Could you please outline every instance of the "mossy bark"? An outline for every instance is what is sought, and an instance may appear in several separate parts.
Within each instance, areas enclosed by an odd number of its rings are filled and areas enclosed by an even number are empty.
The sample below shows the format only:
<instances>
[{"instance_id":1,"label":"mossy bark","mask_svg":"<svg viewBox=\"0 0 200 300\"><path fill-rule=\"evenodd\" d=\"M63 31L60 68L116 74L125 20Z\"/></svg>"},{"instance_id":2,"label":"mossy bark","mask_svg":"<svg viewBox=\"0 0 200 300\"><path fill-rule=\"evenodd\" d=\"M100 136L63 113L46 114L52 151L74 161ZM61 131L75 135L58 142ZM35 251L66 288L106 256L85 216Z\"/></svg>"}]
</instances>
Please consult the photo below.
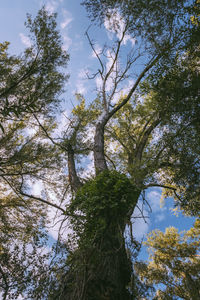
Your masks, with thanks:
<instances>
[{"instance_id":1,"label":"mossy bark","mask_svg":"<svg viewBox=\"0 0 200 300\"><path fill-rule=\"evenodd\" d=\"M73 220L78 239L78 247L73 253L69 255L67 263L69 269L65 276L59 292L54 299L71 300L113 300L117 300L132 299L127 287L130 281L132 272L132 263L128 257L125 245L124 232L130 210L133 210L137 202L140 192L134 188L129 180L126 176L116 172L112 173L106 171L98 176L81 189L71 206L72 210L81 210L85 217L85 221L83 225L79 220Z\"/></svg>"}]
</instances>

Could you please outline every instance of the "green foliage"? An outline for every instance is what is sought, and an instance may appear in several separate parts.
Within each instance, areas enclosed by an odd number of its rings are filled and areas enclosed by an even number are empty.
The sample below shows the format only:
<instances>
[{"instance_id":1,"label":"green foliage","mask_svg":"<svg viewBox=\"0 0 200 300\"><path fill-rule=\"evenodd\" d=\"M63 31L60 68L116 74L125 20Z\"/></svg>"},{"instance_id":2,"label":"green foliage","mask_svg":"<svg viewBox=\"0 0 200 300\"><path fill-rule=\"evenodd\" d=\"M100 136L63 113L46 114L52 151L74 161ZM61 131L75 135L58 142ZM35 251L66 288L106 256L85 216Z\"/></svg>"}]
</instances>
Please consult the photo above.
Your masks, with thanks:
<instances>
[{"instance_id":1,"label":"green foliage","mask_svg":"<svg viewBox=\"0 0 200 300\"><path fill-rule=\"evenodd\" d=\"M3 128L2 122L4 117L22 117L29 113L39 113L48 114L52 113L59 102L58 96L62 90L64 81L69 77L61 73L59 68L66 66L69 58L68 54L62 50L62 44L60 35L57 30L56 27L55 15L49 16L43 7L38 13L37 17L33 21L30 15L28 15L26 26L30 30L32 43L31 47L27 48L22 56L10 56L8 53L8 49L9 43L7 42L0 44L0 63L1 69L0 73L1 77L0 94L1 107L0 110L0 118L1 128Z\"/></svg>"},{"instance_id":2,"label":"green foliage","mask_svg":"<svg viewBox=\"0 0 200 300\"><path fill-rule=\"evenodd\" d=\"M138 91L130 101L119 111L115 115L106 130L106 152L113 164L125 173L129 172L132 181L142 186L146 183L153 183L170 188L166 190L166 196L175 196L176 204L185 210L185 214L198 215L200 207L199 196L199 180L200 176L199 161L200 146L199 133L200 127L199 116L200 112L199 97L199 38L200 34L196 35L200 28L196 28L189 41L182 56L177 56L173 65L165 72L157 77L159 72L158 67L146 80L142 82ZM115 142L115 147L114 151L109 149L110 141ZM138 162L138 152L143 152Z\"/></svg>"},{"instance_id":3,"label":"green foliage","mask_svg":"<svg viewBox=\"0 0 200 300\"><path fill-rule=\"evenodd\" d=\"M110 18L112 17L113 11L111 10L119 11L127 23L129 31L132 35L132 36L138 40L142 39L143 43L151 53L159 51L163 51L163 49L171 50L174 45L182 47L182 45L186 42L189 32L187 32L189 17L186 10L188 6L192 7L194 1L189 1L177 0L173 1L161 0L129 0L125 1L119 0L115 1L111 0L84 0L82 3L87 9L92 20L97 20L103 22L105 17Z\"/></svg>"},{"instance_id":4,"label":"green foliage","mask_svg":"<svg viewBox=\"0 0 200 300\"><path fill-rule=\"evenodd\" d=\"M168 227L164 233L158 230L152 232L145 243L149 247L150 255L150 261L147 263L141 262L136 265L136 269L142 280L148 283L159 284L163 284L165 289L158 290L155 299L174 299L179 296L182 299L195 300L199 298L200 272L200 260L199 256L200 246L200 221L197 219L193 227L188 231L180 233L173 227Z\"/></svg>"},{"instance_id":5,"label":"green foliage","mask_svg":"<svg viewBox=\"0 0 200 300\"><path fill-rule=\"evenodd\" d=\"M126 222L125 217L133 205L135 205L139 195L139 190L138 192L126 176L115 171L105 171L100 173L97 177L89 181L78 191L69 208L72 214L77 211L81 215L78 219L76 216L72 222L75 226L74 228L78 235L81 236L81 242L83 239L83 234L90 242L94 237L98 240L107 229L110 223L113 227L117 223L122 229Z\"/></svg>"},{"instance_id":6,"label":"green foliage","mask_svg":"<svg viewBox=\"0 0 200 300\"><path fill-rule=\"evenodd\" d=\"M137 200L140 192L135 188L126 176L115 171L103 171L98 176L93 179L88 181L83 187L79 189L75 197L70 204L69 209L72 215L71 222L74 233L73 241L75 240L77 244L75 249L73 249L68 257L67 262L69 270L65 275L65 282L60 287L54 299L64 296L70 299L81 299L82 296L85 299L104 299L105 295L108 295L109 299L129 299L130 295L125 287L127 287L130 280L131 272L131 263L127 257L124 242L123 234L127 220L126 219L127 214ZM88 280L86 283L83 276L87 272ZM84 294L80 294L82 289L84 289Z\"/></svg>"},{"instance_id":7,"label":"green foliage","mask_svg":"<svg viewBox=\"0 0 200 300\"><path fill-rule=\"evenodd\" d=\"M62 91L66 76L60 72L60 68L66 66L69 56L62 49L61 37L56 28L55 15L49 15L43 7L34 20L29 15L25 26L30 30L32 44L21 57L8 55L8 42L0 44L0 73L1 77L0 92L0 129L2 133L0 140L0 194L1 198L0 209L0 250L1 262L0 275L2 292L12 297L14 293L36 298L49 295L49 299L117 299L122 300L131 298L130 287L139 298L140 283L135 276L131 287L132 264L127 256L124 237L125 227L137 202L141 190L150 185L166 185L172 192L176 191L176 199L186 212L192 214L199 213L199 105L199 19L198 0L188 3L182 0L170 1L149 1L145 0L127 1L112 1L83 1L96 19L99 15L111 18L111 9L118 9L127 23L129 32L139 43L143 43L142 49L152 58L158 54L162 56L155 68L129 101L112 118L105 129L105 151L110 162L109 169L116 167L116 171L104 171L85 183L72 198L71 202L66 208L74 233L67 260L62 261L62 265L58 273L59 262L51 275L45 260L36 251L44 245L42 231L47 216L45 203L52 205L48 200L54 198L63 202L67 191L66 163L71 150L71 156L86 155L94 148L93 142L86 142L89 127L96 126L96 121L104 109L101 92L92 104L87 106L85 100L81 95L77 95L78 105L72 110L70 124L63 136L60 143L51 137L56 125L54 115L60 101L59 96ZM152 257L152 262L147 265L141 264L141 276L151 276L147 283L151 282L176 283L179 291L179 284L188 297L194 298L187 286L190 280L195 289L200 277L195 274L199 267L199 259L195 256L199 238L199 222L195 228L182 237L173 229L153 234L148 242L151 247L156 249ZM42 181L44 200L26 196L30 189L30 183ZM127 75L116 71L116 77L112 80L121 84ZM160 297L171 297L173 290L170 284L166 292L160 291ZM109 106L115 107L124 100L123 93L117 104ZM28 254L27 243L32 245L33 251ZM113 141L116 149L110 149ZM48 269L47 276L41 274ZM71 166L76 168L73 160ZM31 269L35 263L36 269ZM85 181L80 180L80 185Z\"/></svg>"},{"instance_id":8,"label":"green foliage","mask_svg":"<svg viewBox=\"0 0 200 300\"><path fill-rule=\"evenodd\" d=\"M135 196L136 191L135 188L127 177L126 175L118 173L117 171L103 171L97 176L93 179L88 181L77 193L74 200L72 202L70 207L72 211L79 210L85 214L87 218L98 216L98 214L104 215L109 214L110 208L112 211L113 217L120 216L120 211L122 216L137 199Z\"/></svg>"},{"instance_id":9,"label":"green foliage","mask_svg":"<svg viewBox=\"0 0 200 300\"><path fill-rule=\"evenodd\" d=\"M31 33L32 46L26 49L21 56L11 56L8 52L9 42L0 43L0 73L1 77L0 92L0 154L0 237L0 292L3 297L13 299L20 295L27 299L35 299L48 292L48 285L52 275L46 276L49 270L48 261L50 257L41 250L46 246L45 232L44 227L47 221L47 205L32 196L31 185L37 182L43 190L43 199L49 199L48 193L56 192L56 187L62 188L58 191L62 194L63 180L61 162L61 153L60 149L49 143L37 120L42 116L42 123L49 135L55 128L55 120L53 116L56 111L63 85L67 77L61 73L61 67L65 66L69 58L68 54L63 52L61 38L56 28L55 15L49 16L43 7L33 21L29 15L27 25ZM57 174L55 179L55 169ZM48 191L45 190L48 185Z\"/></svg>"}]
</instances>

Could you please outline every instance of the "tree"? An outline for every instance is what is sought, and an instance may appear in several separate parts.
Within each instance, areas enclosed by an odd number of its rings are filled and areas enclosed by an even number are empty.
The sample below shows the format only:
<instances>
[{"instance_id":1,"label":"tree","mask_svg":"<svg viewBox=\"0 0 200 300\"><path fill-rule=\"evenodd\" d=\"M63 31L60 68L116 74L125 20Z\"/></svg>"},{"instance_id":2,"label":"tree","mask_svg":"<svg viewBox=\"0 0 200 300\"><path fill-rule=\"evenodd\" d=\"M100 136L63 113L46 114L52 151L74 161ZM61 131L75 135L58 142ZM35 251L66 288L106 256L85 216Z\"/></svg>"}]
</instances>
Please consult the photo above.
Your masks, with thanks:
<instances>
[{"instance_id":1,"label":"tree","mask_svg":"<svg viewBox=\"0 0 200 300\"><path fill-rule=\"evenodd\" d=\"M200 283L200 259L199 255L200 245L200 223L198 218L193 227L186 232L178 233L177 229L173 227L166 228L165 233L161 232L160 230L156 230L150 233L145 243L148 247L150 254L150 262L138 262L135 267L141 279L152 284L162 284L164 288L158 289L154 299L177 299L177 297L183 299L198 299L200 295L199 285Z\"/></svg>"},{"instance_id":2,"label":"tree","mask_svg":"<svg viewBox=\"0 0 200 300\"><path fill-rule=\"evenodd\" d=\"M84 98L76 110L77 125L73 127L75 133L71 142L68 152L68 167L72 188L75 193L68 208L70 212L76 213L71 219L76 245L68 257L67 263L69 268L64 277L65 278L55 297L60 297L64 299L130 299L134 297L127 288L131 277L131 260L127 257L124 236L125 225L130 224L131 216L141 192L150 186L161 186L175 195L178 203L184 207L188 207L188 211L194 214L199 212L198 184L199 172L198 156L199 150L198 128L199 124L195 108L199 109L198 87L194 85L199 74L197 68L192 69L190 53L187 54L192 36L192 26L186 8L181 1L174 4L162 2L153 7L149 6L142 7L141 3L136 2L138 21L131 22L136 10L131 10L131 14L123 14L125 21L115 9L113 18L108 8L115 6L116 1L84 1L91 8L95 7L95 12L106 14L112 23L110 28L116 33L117 38L113 47L104 47L99 54L87 31L86 35L99 62L100 67L93 77L99 76L101 83L97 98L89 107L85 107ZM94 140L91 147L94 154L95 177L84 183L77 174L73 155L80 155L79 146L81 141L84 150L84 133L89 126L94 126ZM135 62L139 60L144 53L149 59L142 70L139 70L136 79L126 94L119 96L122 81L128 78ZM129 54L124 67L119 62L121 47L130 32L139 41L145 42L141 49L141 44ZM161 88L163 83L170 86L165 96L166 106L161 103L161 98L166 90ZM189 129L194 132L195 150L191 143ZM180 84L183 92L177 96L175 84ZM113 151L108 148L111 142L115 143L117 149ZM143 16L150 13L146 23L142 23ZM153 18L154 13L165 19L162 24L161 18ZM105 5L98 11L97 2ZM187 106L188 110L184 110L180 107L182 103ZM171 81L173 73L177 81ZM105 58L110 61L106 66ZM122 27L118 26L120 18ZM152 27L152 19L156 22ZM108 2L114 6L107 6ZM197 47L193 43L193 50ZM93 119L96 112L97 118ZM193 76L189 76L191 70ZM193 198L191 202L189 196Z\"/></svg>"},{"instance_id":3,"label":"tree","mask_svg":"<svg viewBox=\"0 0 200 300\"><path fill-rule=\"evenodd\" d=\"M31 183L39 180L55 189L55 184L50 179L52 173L57 169L57 174L61 181L61 175L58 171L58 166L61 160L55 146L51 146L48 141L43 138L38 121L40 120L42 124L52 130L55 126L55 113L60 101L59 96L68 77L60 72L61 66L66 66L69 56L62 49L61 38L56 28L55 15L48 15L45 9L41 9L34 20L28 16L26 25L30 29L32 45L24 51L23 55L15 56L9 56L7 42L1 44L0 58L1 70L0 99L1 103L0 114L0 150L1 154L0 163L0 185L1 189L0 218L0 226L1 230L0 237L0 287L3 299L16 296L21 293L37 290L40 274L46 269L47 255L38 255L46 242L44 229L47 213L47 204L56 207L59 207L49 201L47 193L43 198L35 196L31 189Z\"/></svg>"},{"instance_id":4,"label":"tree","mask_svg":"<svg viewBox=\"0 0 200 300\"><path fill-rule=\"evenodd\" d=\"M112 8L113 1L85 1L91 6L104 3L109 21L109 27L116 39L111 47L105 46L101 53L97 52L88 32L85 34L101 66L92 78L99 76L101 83L95 100L89 105L81 95L77 95L80 102L72 111L62 136L55 138L53 126L45 118L49 116L47 108L53 109L64 78L53 67L63 65L63 58L59 42L54 44L51 33L55 33L53 25L47 28L47 38L41 41L41 50L46 60L56 44L56 61L51 65L53 57L41 66L52 66L53 70L44 69L38 84L46 97L41 98L38 89L32 88L28 91L33 92L35 98L41 100L37 104L36 112L30 111L31 119L38 130L35 136L41 150L31 152L36 143L32 144L28 153L36 153L34 161L29 157L19 165L21 172L21 164L32 178L41 179L46 185L43 190L45 197L39 197L29 194L25 184L26 174L13 175L12 182L4 175L15 196L22 196L27 203L30 198L30 205L35 205L36 201L58 209L63 215L63 220L68 219L74 235L63 245L67 249L68 255L63 267L55 272L59 282L50 284L49 299L135 299L130 290L130 282L133 271L131 258L128 253L124 236L125 227L129 226L131 237L132 229L131 216L142 192L150 186L160 186L174 193L177 199L177 204L187 208L189 213L199 213L198 187L199 169L198 158L199 140L198 133L199 123L195 109L199 109L198 86L193 87L200 73L196 64L198 58L196 40L192 39L199 29L195 22L191 22L193 3L189 8L184 6L180 0L166 5L165 1L157 2L152 6L147 5L149 1L135 1L134 9L128 14L124 14L124 5L132 2L115 1L117 8L123 10L115 10L112 18L107 8ZM77 168L77 159L93 153L95 175L88 178L81 178ZM136 46L128 53L124 64L120 59L123 44L130 35ZM124 84L136 68L136 75L127 92L123 92ZM53 81L55 73L60 79L55 89L54 82L45 80L49 76ZM88 128L94 128L93 140L87 138ZM39 22L27 22L34 27L44 21L41 17ZM181 87L182 93L177 96L175 83ZM43 31L36 29L35 33L39 41ZM60 207L50 193L55 190ZM43 10L45 17L43 27L49 19ZM143 61L143 67L138 68L134 66ZM65 173L65 163L68 168L68 179ZM183 104L189 110L183 110L179 104ZM53 44L49 49L47 44L51 40ZM34 85L37 81L37 77L30 82ZM52 172L52 167L56 167L57 173ZM190 144L195 139L195 147ZM62 56L60 64L56 62ZM138 21L132 22L133 16ZM166 100L163 106L162 97ZM192 137L188 129L193 131ZM114 152L111 144L115 146ZM43 106L49 100L47 106Z\"/></svg>"}]
</instances>

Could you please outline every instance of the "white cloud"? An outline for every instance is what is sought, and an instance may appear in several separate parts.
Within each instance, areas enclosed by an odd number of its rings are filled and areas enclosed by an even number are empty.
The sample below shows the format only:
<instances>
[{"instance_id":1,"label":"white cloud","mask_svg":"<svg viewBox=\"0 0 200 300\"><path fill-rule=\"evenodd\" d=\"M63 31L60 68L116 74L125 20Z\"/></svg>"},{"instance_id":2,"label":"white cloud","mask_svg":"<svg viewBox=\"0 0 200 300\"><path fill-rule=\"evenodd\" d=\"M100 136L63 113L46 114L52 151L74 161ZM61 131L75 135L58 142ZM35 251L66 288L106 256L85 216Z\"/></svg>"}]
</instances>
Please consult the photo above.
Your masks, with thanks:
<instances>
[{"instance_id":1,"label":"white cloud","mask_svg":"<svg viewBox=\"0 0 200 300\"><path fill-rule=\"evenodd\" d=\"M86 93L87 90L86 89L83 83L84 82L78 81L76 85L76 92L80 94L82 94Z\"/></svg>"},{"instance_id":2,"label":"white cloud","mask_svg":"<svg viewBox=\"0 0 200 300\"><path fill-rule=\"evenodd\" d=\"M72 19L71 13L64 9L63 10L63 14L64 18L63 23L62 21L60 25L62 29L64 29L73 21L73 17Z\"/></svg>"},{"instance_id":3,"label":"white cloud","mask_svg":"<svg viewBox=\"0 0 200 300\"><path fill-rule=\"evenodd\" d=\"M82 161L82 165L83 163L84 167L83 171L80 172L80 176L85 179L90 178L90 177L95 175L94 162L93 152L90 152L87 158L84 158ZM94 132L93 133L93 129L91 129L91 132L89 129L88 133L88 137L92 137Z\"/></svg>"},{"instance_id":4,"label":"white cloud","mask_svg":"<svg viewBox=\"0 0 200 300\"><path fill-rule=\"evenodd\" d=\"M121 37L122 39L122 35L125 29L125 22L123 18L119 13L117 10L111 10L108 18L107 16L104 21L104 25L107 31L109 39L113 39L114 33L120 41ZM130 36L129 34L125 34L122 45L123 44L125 45L128 43L126 42L131 42L132 46L132 48L135 44L135 39Z\"/></svg>"},{"instance_id":5,"label":"white cloud","mask_svg":"<svg viewBox=\"0 0 200 300\"><path fill-rule=\"evenodd\" d=\"M131 219L132 219L133 226L132 224L133 234L134 238L138 239L142 239L148 232L149 231L150 223L148 218L145 219L141 216L148 217L149 213L148 212L145 208L142 208L142 201L139 201L138 203L138 207L135 208ZM141 213L142 210L142 215Z\"/></svg>"},{"instance_id":6,"label":"white cloud","mask_svg":"<svg viewBox=\"0 0 200 300\"><path fill-rule=\"evenodd\" d=\"M87 79L87 73L90 71L86 69L80 69L78 73L78 78L83 79Z\"/></svg>"},{"instance_id":7,"label":"white cloud","mask_svg":"<svg viewBox=\"0 0 200 300\"><path fill-rule=\"evenodd\" d=\"M157 214L156 214L155 218L155 222L158 223L163 221L163 219L164 221L166 217L164 213L159 214L161 213Z\"/></svg>"},{"instance_id":8,"label":"white cloud","mask_svg":"<svg viewBox=\"0 0 200 300\"><path fill-rule=\"evenodd\" d=\"M72 44L72 40L69 36L68 31L68 26L73 20L72 15L71 17L71 13L64 9L63 9L62 13L64 18L60 25L63 30L66 30L62 33L63 43L63 50L67 51L71 45Z\"/></svg>"},{"instance_id":9,"label":"white cloud","mask_svg":"<svg viewBox=\"0 0 200 300\"><path fill-rule=\"evenodd\" d=\"M102 80L100 76L97 76L95 80L97 89L100 90L101 90L102 86Z\"/></svg>"},{"instance_id":10,"label":"white cloud","mask_svg":"<svg viewBox=\"0 0 200 300\"><path fill-rule=\"evenodd\" d=\"M145 236L146 236L149 230L149 225L150 227L149 223L145 223L143 219L138 219L135 221L134 222L132 226L133 230L133 236L136 240L140 240L141 239Z\"/></svg>"},{"instance_id":11,"label":"white cloud","mask_svg":"<svg viewBox=\"0 0 200 300\"><path fill-rule=\"evenodd\" d=\"M30 38L26 36L22 33L19 34L19 35L22 43L27 47L31 47L32 45Z\"/></svg>"},{"instance_id":12,"label":"white cloud","mask_svg":"<svg viewBox=\"0 0 200 300\"><path fill-rule=\"evenodd\" d=\"M163 207L162 207L160 199L161 199L161 193L162 193L161 189L158 190L149 192L147 195L147 199L152 209L153 214L154 213L157 213L161 211L163 211L167 208Z\"/></svg>"},{"instance_id":13,"label":"white cloud","mask_svg":"<svg viewBox=\"0 0 200 300\"><path fill-rule=\"evenodd\" d=\"M34 196L38 197L36 196L40 197L43 189L43 183L41 181L37 181L37 182L32 183L31 188L31 192Z\"/></svg>"},{"instance_id":14,"label":"white cloud","mask_svg":"<svg viewBox=\"0 0 200 300\"><path fill-rule=\"evenodd\" d=\"M63 44L62 49L66 51L68 50L72 43L72 39L66 34L64 34L62 35L63 39Z\"/></svg>"},{"instance_id":15,"label":"white cloud","mask_svg":"<svg viewBox=\"0 0 200 300\"><path fill-rule=\"evenodd\" d=\"M58 1L51 0L47 2L45 6L46 11L50 14L53 14L56 10L58 6Z\"/></svg>"},{"instance_id":16,"label":"white cloud","mask_svg":"<svg viewBox=\"0 0 200 300\"><path fill-rule=\"evenodd\" d=\"M123 95L127 95L135 83L135 81L133 80L129 80L126 86L123 87Z\"/></svg>"}]
</instances>

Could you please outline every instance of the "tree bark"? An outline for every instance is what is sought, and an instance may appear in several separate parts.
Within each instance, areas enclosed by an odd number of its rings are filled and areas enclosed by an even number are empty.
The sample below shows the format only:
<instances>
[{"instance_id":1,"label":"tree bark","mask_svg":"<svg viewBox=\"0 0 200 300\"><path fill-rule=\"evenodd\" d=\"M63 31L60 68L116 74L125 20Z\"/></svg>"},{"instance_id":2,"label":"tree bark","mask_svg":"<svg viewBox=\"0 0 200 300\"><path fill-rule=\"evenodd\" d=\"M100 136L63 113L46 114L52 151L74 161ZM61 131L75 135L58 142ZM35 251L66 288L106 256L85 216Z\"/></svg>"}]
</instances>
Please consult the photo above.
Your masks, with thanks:
<instances>
[{"instance_id":1,"label":"tree bark","mask_svg":"<svg viewBox=\"0 0 200 300\"><path fill-rule=\"evenodd\" d=\"M74 151L70 143L69 143L67 148L68 152L68 166L69 178L69 182L71 187L74 192L78 192L77 191L82 185L82 184L77 174L75 164L74 155Z\"/></svg>"},{"instance_id":2,"label":"tree bark","mask_svg":"<svg viewBox=\"0 0 200 300\"><path fill-rule=\"evenodd\" d=\"M82 232L78 242L79 246L73 253L69 255L68 270L63 277L62 285L52 299L55 300L59 299L66 300L133 300L134 298L129 291L127 287L131 280L132 272L132 263L129 256L127 254L124 235L124 231L129 218L130 220L130 210L132 213L140 195L140 191L136 189L135 191L133 200L127 208L123 211L123 201L121 204L121 200L116 199L121 207L120 212L116 212L116 207L110 207L103 212L101 210L92 216L90 222L92 227L96 222L99 224L99 228L91 236L87 229ZM101 193L98 198L101 202ZM102 224L104 224L103 229L101 229Z\"/></svg>"},{"instance_id":3,"label":"tree bark","mask_svg":"<svg viewBox=\"0 0 200 300\"><path fill-rule=\"evenodd\" d=\"M104 148L104 129L108 118L106 114L101 120L99 120L96 126L96 128L94 140L94 162L96 173L97 174L98 174L103 171L108 169L107 164L105 159Z\"/></svg>"}]
</instances>

